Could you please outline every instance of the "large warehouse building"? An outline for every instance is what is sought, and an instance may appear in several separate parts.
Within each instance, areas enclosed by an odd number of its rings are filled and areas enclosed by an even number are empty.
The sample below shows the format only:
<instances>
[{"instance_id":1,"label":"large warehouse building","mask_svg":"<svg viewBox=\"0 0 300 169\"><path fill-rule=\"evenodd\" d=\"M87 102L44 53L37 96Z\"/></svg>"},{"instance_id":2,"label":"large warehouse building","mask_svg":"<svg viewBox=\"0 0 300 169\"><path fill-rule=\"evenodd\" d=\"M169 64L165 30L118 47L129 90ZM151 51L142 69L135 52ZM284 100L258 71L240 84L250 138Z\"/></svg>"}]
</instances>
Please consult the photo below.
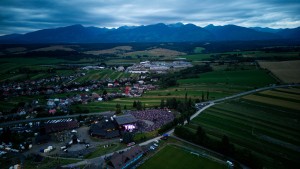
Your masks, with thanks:
<instances>
[{"instance_id":1,"label":"large warehouse building","mask_svg":"<svg viewBox=\"0 0 300 169\"><path fill-rule=\"evenodd\" d=\"M119 127L120 130L123 131L127 131L132 132L132 131L137 129L137 121L138 121L134 116L130 114L126 114L126 115L117 116L114 118Z\"/></svg>"},{"instance_id":2,"label":"large warehouse building","mask_svg":"<svg viewBox=\"0 0 300 169\"><path fill-rule=\"evenodd\" d=\"M58 132L59 131L68 130L72 129L77 128L79 127L79 123L75 120L69 118L69 119L50 120L46 122L45 122L44 126L46 131L46 133Z\"/></svg>"}]
</instances>

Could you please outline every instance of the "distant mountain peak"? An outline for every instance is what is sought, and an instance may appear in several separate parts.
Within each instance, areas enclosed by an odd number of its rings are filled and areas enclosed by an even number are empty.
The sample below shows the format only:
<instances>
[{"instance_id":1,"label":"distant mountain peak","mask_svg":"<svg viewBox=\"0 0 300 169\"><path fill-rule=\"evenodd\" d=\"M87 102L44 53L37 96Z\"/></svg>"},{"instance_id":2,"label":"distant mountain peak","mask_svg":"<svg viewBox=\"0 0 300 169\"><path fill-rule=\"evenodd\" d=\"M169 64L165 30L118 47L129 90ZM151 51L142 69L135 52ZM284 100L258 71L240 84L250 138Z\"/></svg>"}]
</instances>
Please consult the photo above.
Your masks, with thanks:
<instances>
[{"instance_id":1,"label":"distant mountain peak","mask_svg":"<svg viewBox=\"0 0 300 169\"><path fill-rule=\"evenodd\" d=\"M158 24L147 25L150 26L164 26L162 27L168 26L166 24L162 23L156 23Z\"/></svg>"},{"instance_id":2,"label":"distant mountain peak","mask_svg":"<svg viewBox=\"0 0 300 169\"><path fill-rule=\"evenodd\" d=\"M138 26L129 26L125 25L118 28L119 29L133 29L137 27Z\"/></svg>"},{"instance_id":3,"label":"distant mountain peak","mask_svg":"<svg viewBox=\"0 0 300 169\"><path fill-rule=\"evenodd\" d=\"M65 26L68 27L78 27L83 28L84 26L80 24L73 24L75 25Z\"/></svg>"},{"instance_id":4,"label":"distant mountain peak","mask_svg":"<svg viewBox=\"0 0 300 169\"><path fill-rule=\"evenodd\" d=\"M210 24L206 26L203 28L215 27L215 25L214 24Z\"/></svg>"},{"instance_id":5,"label":"distant mountain peak","mask_svg":"<svg viewBox=\"0 0 300 169\"><path fill-rule=\"evenodd\" d=\"M184 24L180 22L176 22L178 23L169 24L166 26L178 28L184 26Z\"/></svg>"},{"instance_id":6,"label":"distant mountain peak","mask_svg":"<svg viewBox=\"0 0 300 169\"><path fill-rule=\"evenodd\" d=\"M134 26L122 26L118 28L108 29L109 28L85 27L80 24L78 24L50 29L44 29L24 34L15 34L0 36L0 43L62 43L111 43L144 42L191 42L214 41L247 41L256 40L291 39L300 39L300 28L288 29L255 28L248 28L235 25L216 26L212 24L208 25L203 28L193 24L185 24L178 22L179 23L168 24L160 23L148 25Z\"/></svg>"}]
</instances>

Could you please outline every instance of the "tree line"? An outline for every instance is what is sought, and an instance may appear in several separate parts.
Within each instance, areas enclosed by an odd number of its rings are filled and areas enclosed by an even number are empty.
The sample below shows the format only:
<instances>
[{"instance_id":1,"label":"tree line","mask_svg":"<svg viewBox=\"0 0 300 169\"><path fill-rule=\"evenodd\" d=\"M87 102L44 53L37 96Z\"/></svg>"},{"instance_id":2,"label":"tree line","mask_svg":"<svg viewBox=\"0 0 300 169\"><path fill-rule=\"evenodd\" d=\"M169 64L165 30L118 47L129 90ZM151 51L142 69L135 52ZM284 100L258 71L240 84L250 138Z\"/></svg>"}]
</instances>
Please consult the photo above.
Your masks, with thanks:
<instances>
[{"instance_id":1,"label":"tree line","mask_svg":"<svg viewBox=\"0 0 300 169\"><path fill-rule=\"evenodd\" d=\"M197 78L199 77L201 73L209 72L213 70L209 64L204 64L206 65L195 65L195 66L184 69L177 72L161 75L159 77L160 80L159 83L162 88L165 88L178 85L177 80L182 79L193 78ZM158 75L153 75L156 76Z\"/></svg>"},{"instance_id":2,"label":"tree line","mask_svg":"<svg viewBox=\"0 0 300 169\"><path fill-rule=\"evenodd\" d=\"M262 163L261 162L252 152L252 151L246 148L236 148L230 141L229 137L225 135L224 134L221 140L222 141L220 141L213 139L207 135L204 129L200 126L198 126L196 133L193 132L189 129L183 126L177 126L174 131L175 135L181 138L189 141L215 151L224 155L232 158L244 164L245 164L251 168L257 168L259 169L263 167Z\"/></svg>"}]
</instances>

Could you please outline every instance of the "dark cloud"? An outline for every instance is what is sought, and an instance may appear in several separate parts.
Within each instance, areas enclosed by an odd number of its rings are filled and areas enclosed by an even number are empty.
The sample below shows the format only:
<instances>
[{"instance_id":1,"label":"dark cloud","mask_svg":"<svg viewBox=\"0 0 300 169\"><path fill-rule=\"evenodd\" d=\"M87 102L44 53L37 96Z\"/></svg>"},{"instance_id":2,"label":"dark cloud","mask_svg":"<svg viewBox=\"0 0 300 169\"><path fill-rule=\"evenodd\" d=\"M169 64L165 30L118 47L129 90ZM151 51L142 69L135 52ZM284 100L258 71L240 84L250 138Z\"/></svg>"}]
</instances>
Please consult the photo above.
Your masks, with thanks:
<instances>
[{"instance_id":1,"label":"dark cloud","mask_svg":"<svg viewBox=\"0 0 300 169\"><path fill-rule=\"evenodd\" d=\"M178 22L189 23L193 23L199 26L205 26L209 24L221 25L232 24L249 27L255 26L279 28L294 27L300 26L300 4L299 0L250 0L246 1L234 0L184 0L152 0L148 1L140 0L71 0L22 0L0 0L0 34L19 33L23 33L40 29L64 26L75 24L81 24L85 26L112 27L118 27L124 25L142 25L158 23L173 23Z\"/></svg>"}]
</instances>

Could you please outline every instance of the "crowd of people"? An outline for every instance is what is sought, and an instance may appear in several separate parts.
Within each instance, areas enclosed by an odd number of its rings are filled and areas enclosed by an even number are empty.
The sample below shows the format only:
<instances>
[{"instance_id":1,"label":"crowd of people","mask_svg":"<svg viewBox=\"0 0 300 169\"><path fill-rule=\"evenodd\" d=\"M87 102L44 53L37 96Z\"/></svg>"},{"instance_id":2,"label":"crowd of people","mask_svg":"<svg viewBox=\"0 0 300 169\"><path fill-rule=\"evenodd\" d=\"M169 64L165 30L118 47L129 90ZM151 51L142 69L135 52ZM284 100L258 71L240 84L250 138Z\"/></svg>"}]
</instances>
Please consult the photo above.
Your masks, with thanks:
<instances>
[{"instance_id":1,"label":"crowd of people","mask_svg":"<svg viewBox=\"0 0 300 169\"><path fill-rule=\"evenodd\" d=\"M138 119L138 123L137 124L139 129L143 132L147 132L155 130L168 123L174 120L175 117L173 113L167 110L161 109L153 109L149 110L135 111L129 112ZM150 123L147 123L147 121L150 121Z\"/></svg>"}]
</instances>

